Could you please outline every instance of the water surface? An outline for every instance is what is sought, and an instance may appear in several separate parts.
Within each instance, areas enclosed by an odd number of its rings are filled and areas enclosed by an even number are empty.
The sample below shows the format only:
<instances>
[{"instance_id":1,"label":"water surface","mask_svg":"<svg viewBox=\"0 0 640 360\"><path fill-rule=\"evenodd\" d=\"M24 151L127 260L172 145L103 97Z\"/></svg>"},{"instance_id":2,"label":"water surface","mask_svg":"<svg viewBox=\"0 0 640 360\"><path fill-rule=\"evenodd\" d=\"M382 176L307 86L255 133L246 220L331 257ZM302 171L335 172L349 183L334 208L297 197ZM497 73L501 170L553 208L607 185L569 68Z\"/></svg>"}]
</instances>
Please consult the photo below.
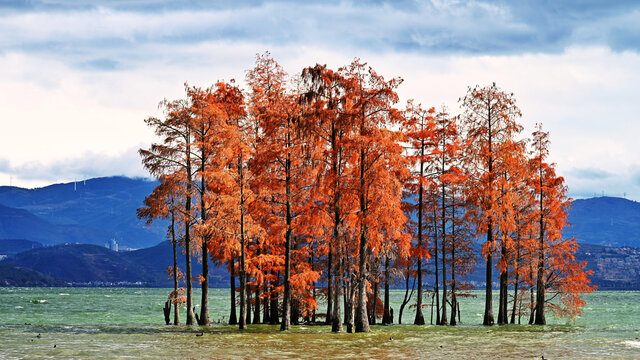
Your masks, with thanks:
<instances>
[{"instance_id":1,"label":"water surface","mask_svg":"<svg viewBox=\"0 0 640 360\"><path fill-rule=\"evenodd\" d=\"M372 327L372 332L365 334L332 334L328 326L293 326L289 333L280 333L277 326L253 325L243 332L224 324L228 318L229 289L213 289L210 296L213 325L208 327L165 326L161 308L170 290L163 289L111 288L0 288L0 358L14 359L83 358L177 358L209 359L279 358L318 358L477 359L539 359L543 354L546 359L640 359L640 292L596 292L586 296L587 304L583 315L574 322L548 315L549 326L516 325L485 327L478 325L482 322L483 299L479 291L478 298L461 299L462 324L454 327L400 325ZM403 292L395 289L392 293L392 305L397 316ZM413 323L413 309L405 309L403 323ZM427 310L424 316L429 323L431 313Z\"/></svg>"}]
</instances>

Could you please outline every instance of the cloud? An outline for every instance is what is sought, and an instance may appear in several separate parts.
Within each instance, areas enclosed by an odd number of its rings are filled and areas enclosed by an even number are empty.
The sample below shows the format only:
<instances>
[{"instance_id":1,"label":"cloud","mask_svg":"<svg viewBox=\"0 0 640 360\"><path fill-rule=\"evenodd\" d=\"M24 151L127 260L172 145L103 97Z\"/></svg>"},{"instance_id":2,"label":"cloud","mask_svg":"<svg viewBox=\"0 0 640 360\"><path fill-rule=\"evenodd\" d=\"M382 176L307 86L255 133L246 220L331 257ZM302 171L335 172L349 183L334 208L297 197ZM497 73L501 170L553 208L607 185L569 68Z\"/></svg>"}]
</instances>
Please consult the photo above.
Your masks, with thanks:
<instances>
[{"instance_id":1,"label":"cloud","mask_svg":"<svg viewBox=\"0 0 640 360\"><path fill-rule=\"evenodd\" d=\"M399 90L402 102L411 97L426 105L447 105L453 114L459 109L457 101L468 85L497 83L504 89L516 93L527 135L535 122L542 122L551 135L551 153L573 194L632 192L640 200L640 186L628 174L637 154L636 134L640 133L637 100L640 90L640 4L636 1L447 1L333 1L300 3L293 1L110 1L31 0L0 3L0 119L4 119L0 139L1 167L40 186L57 176L63 177L68 165L75 176L126 174L141 175L135 145L151 143L155 138L142 119L160 115L156 104L164 98L174 99L184 95L183 82L206 87L218 80L235 78L242 84L246 68L251 68L255 54L269 50L291 75L316 62L338 68L358 55L386 77L400 76L405 79Z\"/></svg>"},{"instance_id":2,"label":"cloud","mask_svg":"<svg viewBox=\"0 0 640 360\"><path fill-rule=\"evenodd\" d=\"M172 47L177 44L197 44L221 41L255 42L270 46L311 44L334 48L376 52L411 52L425 55L444 54L492 54L559 53L572 46L604 46L617 51L640 51L640 4L636 2L591 1L587 3L526 1L522 2L492 1L428 1L371 1L361 2L339 1L298 3L293 1L213 2L159 1L98 1L89 3L76 1L53 1L13 2L7 6L13 9L0 16L0 48L4 52L18 51L44 54L71 62L85 64L103 56L117 63L142 65L155 57L153 53L138 50L157 45Z\"/></svg>"},{"instance_id":3,"label":"cloud","mask_svg":"<svg viewBox=\"0 0 640 360\"><path fill-rule=\"evenodd\" d=\"M105 176L122 175L132 177L148 177L149 175L142 167L140 158L137 153L138 147L134 147L113 156L88 151L80 155L73 157L42 161L31 161L14 165L6 159L0 159L0 173L13 176L13 184L18 186L43 185L61 181L78 180Z\"/></svg>"},{"instance_id":4,"label":"cloud","mask_svg":"<svg viewBox=\"0 0 640 360\"><path fill-rule=\"evenodd\" d=\"M592 168L573 168L569 173L573 176L579 179L592 180L600 180L608 178L614 175L607 171L602 169Z\"/></svg>"}]
</instances>

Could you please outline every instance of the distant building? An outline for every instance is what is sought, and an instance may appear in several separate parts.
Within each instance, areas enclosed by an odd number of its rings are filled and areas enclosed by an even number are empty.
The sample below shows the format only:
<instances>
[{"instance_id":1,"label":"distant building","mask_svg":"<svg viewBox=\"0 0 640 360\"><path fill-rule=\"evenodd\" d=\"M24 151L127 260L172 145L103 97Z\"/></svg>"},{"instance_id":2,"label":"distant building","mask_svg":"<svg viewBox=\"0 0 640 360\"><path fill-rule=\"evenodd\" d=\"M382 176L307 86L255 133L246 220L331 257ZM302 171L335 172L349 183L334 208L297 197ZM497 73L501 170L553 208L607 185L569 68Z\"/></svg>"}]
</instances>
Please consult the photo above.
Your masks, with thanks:
<instances>
[{"instance_id":1,"label":"distant building","mask_svg":"<svg viewBox=\"0 0 640 360\"><path fill-rule=\"evenodd\" d=\"M117 252L118 250L118 244L115 239L116 238L112 238L109 242L105 244L105 247L109 249Z\"/></svg>"}]
</instances>

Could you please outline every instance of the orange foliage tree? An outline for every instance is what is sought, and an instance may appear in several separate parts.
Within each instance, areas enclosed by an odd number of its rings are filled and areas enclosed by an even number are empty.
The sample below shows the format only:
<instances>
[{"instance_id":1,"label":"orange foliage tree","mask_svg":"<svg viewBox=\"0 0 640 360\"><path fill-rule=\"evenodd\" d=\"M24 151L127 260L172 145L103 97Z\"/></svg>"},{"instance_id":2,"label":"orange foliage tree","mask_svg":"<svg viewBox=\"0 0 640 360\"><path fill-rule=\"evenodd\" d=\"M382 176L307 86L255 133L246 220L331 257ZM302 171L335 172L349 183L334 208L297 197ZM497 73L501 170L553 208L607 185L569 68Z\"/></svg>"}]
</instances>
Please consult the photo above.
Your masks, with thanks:
<instances>
[{"instance_id":1,"label":"orange foliage tree","mask_svg":"<svg viewBox=\"0 0 640 360\"><path fill-rule=\"evenodd\" d=\"M531 321L543 325L546 308L561 315L576 316L584 304L579 294L593 290L583 263L575 262L576 241L562 238L569 201L563 179L555 174L554 165L548 162L548 135L539 128L534 133L528 158L523 140L516 138L523 128L517 121L521 115L513 96L495 86L470 88L461 102L463 114L459 117L409 102L405 111L396 110L398 79L387 80L358 59L334 72L323 64L305 68L299 76L290 77L268 53L257 56L255 67L246 74L249 91L244 93L233 83L220 82L209 88L186 87L186 99L161 102L164 119L146 119L161 140L140 152L144 166L161 181L137 214L148 221L169 217L175 264L170 268L174 283L175 324L179 323L177 305L182 302L175 245L183 246L186 257L186 286L187 324L208 325L208 258L230 269L232 315L229 322L246 329L248 323L269 322L287 330L301 319L316 322L319 298L327 299L326 324L331 323L333 332L343 331L343 310L347 331L366 332L382 313L384 325L394 322L389 303L389 289L394 277L405 281L406 292L399 314L410 301L409 285L412 277L418 282L415 324L423 324L424 266L432 257L435 267L434 298L437 324L456 324L459 315L458 296L468 296L471 285L464 281L477 262L473 239L486 234L481 253L486 260L485 325L493 325L492 272L494 265L500 272L499 323L507 323L508 286L513 286L512 324L528 300ZM191 256L200 253L203 261L201 312L199 318L193 314ZM239 295L240 318L235 320L236 291ZM384 282L384 302L378 297ZM241 286L234 287L237 272Z\"/></svg>"}]
</instances>

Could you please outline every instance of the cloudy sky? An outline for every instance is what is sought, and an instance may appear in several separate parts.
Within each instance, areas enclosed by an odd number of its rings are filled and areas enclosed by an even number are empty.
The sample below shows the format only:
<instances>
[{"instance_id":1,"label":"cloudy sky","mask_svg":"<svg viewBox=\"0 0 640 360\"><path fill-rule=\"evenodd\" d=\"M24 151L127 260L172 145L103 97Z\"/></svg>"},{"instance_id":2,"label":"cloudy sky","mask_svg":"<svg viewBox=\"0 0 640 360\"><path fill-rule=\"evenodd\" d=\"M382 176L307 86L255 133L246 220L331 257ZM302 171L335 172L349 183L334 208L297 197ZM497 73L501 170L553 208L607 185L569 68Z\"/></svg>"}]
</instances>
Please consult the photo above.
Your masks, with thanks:
<instances>
[{"instance_id":1,"label":"cloudy sky","mask_svg":"<svg viewBox=\"0 0 640 360\"><path fill-rule=\"evenodd\" d=\"M551 132L552 156L575 198L606 194L640 200L640 5L637 1L418 1L324 1L299 3L292 1L218 1L212 6L209 1L108 1L4 0L0 5L0 185L34 187L64 181L110 175L146 176L136 151L155 140L143 122L145 117L158 115L157 103L164 98L177 98L183 96L183 83L207 87L217 80L244 79L245 71L252 66L256 53L268 51L292 74L318 62L335 68L348 63L355 57L360 57L386 77L400 76L405 79L399 90L403 103L410 98L429 106L448 106L452 113L458 113L458 100L470 85L495 83L516 95L527 134L540 121Z\"/></svg>"}]
</instances>

